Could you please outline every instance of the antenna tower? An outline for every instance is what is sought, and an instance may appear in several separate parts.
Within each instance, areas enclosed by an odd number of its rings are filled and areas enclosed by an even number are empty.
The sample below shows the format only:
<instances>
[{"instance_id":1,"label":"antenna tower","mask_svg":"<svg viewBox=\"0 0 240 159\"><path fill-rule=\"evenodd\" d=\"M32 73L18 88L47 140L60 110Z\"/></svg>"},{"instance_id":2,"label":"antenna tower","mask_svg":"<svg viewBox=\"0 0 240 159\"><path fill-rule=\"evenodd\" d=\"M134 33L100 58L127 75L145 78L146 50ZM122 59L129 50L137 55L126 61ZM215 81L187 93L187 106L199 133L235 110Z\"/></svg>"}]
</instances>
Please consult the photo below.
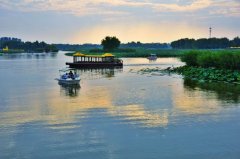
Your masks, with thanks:
<instances>
[{"instance_id":1,"label":"antenna tower","mask_svg":"<svg viewBox=\"0 0 240 159\"><path fill-rule=\"evenodd\" d=\"M209 38L213 37L212 36L212 27L210 27L209 30Z\"/></svg>"}]
</instances>

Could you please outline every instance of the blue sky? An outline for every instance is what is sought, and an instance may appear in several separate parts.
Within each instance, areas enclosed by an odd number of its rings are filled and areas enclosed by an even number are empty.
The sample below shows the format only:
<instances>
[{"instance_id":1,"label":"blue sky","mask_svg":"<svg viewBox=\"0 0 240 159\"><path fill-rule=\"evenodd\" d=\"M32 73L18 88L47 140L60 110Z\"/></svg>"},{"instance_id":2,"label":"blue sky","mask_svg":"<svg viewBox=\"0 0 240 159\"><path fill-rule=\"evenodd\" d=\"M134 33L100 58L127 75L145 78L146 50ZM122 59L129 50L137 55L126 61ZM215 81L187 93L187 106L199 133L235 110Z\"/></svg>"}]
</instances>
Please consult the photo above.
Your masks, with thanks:
<instances>
[{"instance_id":1,"label":"blue sky","mask_svg":"<svg viewBox=\"0 0 240 159\"><path fill-rule=\"evenodd\" d=\"M10 36L32 41L37 40L42 40L51 43L99 43L106 36L117 36L123 42L135 41L148 42L170 42L182 38L208 38L209 34L208 29L210 26L214 29L212 35L215 37L227 37L231 39L236 36L240 36L240 0L0 0L0 36Z\"/></svg>"}]
</instances>

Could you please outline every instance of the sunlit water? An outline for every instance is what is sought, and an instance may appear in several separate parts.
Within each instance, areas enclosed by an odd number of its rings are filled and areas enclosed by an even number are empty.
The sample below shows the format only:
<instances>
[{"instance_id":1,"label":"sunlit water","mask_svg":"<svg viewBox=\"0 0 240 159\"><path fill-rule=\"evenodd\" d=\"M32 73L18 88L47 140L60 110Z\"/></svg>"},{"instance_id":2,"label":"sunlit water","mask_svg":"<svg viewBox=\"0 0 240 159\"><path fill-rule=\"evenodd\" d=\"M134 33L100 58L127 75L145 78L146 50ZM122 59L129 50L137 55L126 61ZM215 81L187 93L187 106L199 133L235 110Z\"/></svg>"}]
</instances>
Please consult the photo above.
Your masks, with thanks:
<instances>
[{"instance_id":1,"label":"sunlit water","mask_svg":"<svg viewBox=\"0 0 240 159\"><path fill-rule=\"evenodd\" d=\"M72 87L58 84L54 79L58 76L58 70L65 67L65 61L72 61L71 57L64 56L63 52L56 54L25 54L0 56L0 155L0 159L30 159L74 158L93 159L157 159L161 158L168 159L201 159L205 158L218 159L240 159L240 90L239 86L220 83L200 83L188 80L183 80L180 75L165 75L143 74L137 71L143 68L164 68L183 65L177 58L159 58L155 63L143 58L136 58L124 59L124 69L98 69L78 70L82 78L80 85Z\"/></svg>"}]
</instances>

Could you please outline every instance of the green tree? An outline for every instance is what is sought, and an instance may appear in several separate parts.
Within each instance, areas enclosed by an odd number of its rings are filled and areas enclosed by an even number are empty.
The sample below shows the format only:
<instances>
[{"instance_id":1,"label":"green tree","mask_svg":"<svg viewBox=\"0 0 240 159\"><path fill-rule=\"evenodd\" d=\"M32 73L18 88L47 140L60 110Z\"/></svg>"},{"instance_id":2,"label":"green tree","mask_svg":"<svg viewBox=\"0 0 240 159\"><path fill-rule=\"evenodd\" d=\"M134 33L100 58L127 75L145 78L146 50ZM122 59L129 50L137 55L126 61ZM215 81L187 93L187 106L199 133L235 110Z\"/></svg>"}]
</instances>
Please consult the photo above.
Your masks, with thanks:
<instances>
[{"instance_id":1,"label":"green tree","mask_svg":"<svg viewBox=\"0 0 240 159\"><path fill-rule=\"evenodd\" d=\"M120 42L121 43L119 39L114 36L115 37L111 37L107 36L106 38L101 41L101 45L102 45L104 50L107 51L113 51L113 50L118 48L120 46Z\"/></svg>"},{"instance_id":2,"label":"green tree","mask_svg":"<svg viewBox=\"0 0 240 159\"><path fill-rule=\"evenodd\" d=\"M232 47L240 47L240 38L239 37L235 37L231 42Z\"/></svg>"}]
</instances>

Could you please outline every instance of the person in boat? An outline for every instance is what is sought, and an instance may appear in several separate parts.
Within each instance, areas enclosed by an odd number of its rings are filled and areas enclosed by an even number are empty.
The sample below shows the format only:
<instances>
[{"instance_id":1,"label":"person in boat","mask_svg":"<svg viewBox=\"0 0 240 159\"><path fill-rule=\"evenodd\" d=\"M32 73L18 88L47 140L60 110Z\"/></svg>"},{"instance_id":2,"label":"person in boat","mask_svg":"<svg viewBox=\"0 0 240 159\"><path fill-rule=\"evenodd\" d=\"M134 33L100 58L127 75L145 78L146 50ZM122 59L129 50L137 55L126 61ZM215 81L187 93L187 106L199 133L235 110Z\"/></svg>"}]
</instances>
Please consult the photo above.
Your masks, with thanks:
<instances>
[{"instance_id":1,"label":"person in boat","mask_svg":"<svg viewBox=\"0 0 240 159\"><path fill-rule=\"evenodd\" d=\"M68 73L66 73L62 75L63 80L64 79L67 79L68 77Z\"/></svg>"},{"instance_id":2,"label":"person in boat","mask_svg":"<svg viewBox=\"0 0 240 159\"><path fill-rule=\"evenodd\" d=\"M72 71L70 71L69 74L69 78L70 78L74 79L74 75Z\"/></svg>"},{"instance_id":3,"label":"person in boat","mask_svg":"<svg viewBox=\"0 0 240 159\"><path fill-rule=\"evenodd\" d=\"M74 71L74 78L77 78L78 76L76 71Z\"/></svg>"}]
</instances>

